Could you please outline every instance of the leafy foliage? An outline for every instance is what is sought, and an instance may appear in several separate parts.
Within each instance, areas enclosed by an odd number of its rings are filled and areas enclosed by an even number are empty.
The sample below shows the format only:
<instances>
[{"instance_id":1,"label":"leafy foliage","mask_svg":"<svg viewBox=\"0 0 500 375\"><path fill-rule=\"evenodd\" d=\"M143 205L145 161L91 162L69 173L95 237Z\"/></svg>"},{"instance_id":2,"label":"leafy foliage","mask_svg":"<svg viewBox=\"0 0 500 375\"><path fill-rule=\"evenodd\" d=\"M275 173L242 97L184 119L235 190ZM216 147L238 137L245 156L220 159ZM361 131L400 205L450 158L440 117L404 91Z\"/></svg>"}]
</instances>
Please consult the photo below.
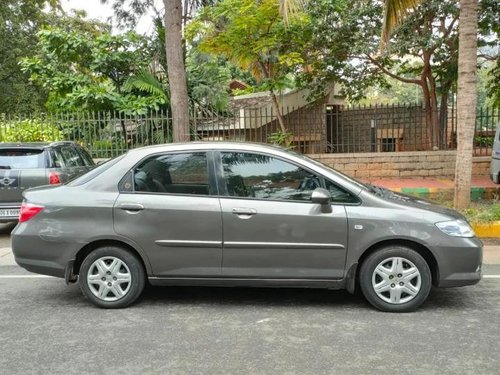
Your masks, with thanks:
<instances>
[{"instance_id":1,"label":"leafy foliage","mask_svg":"<svg viewBox=\"0 0 500 375\"><path fill-rule=\"evenodd\" d=\"M36 52L33 47L36 43L36 33L42 27L48 23L52 12L59 8L59 0L1 0L0 6L0 113L15 112L30 112L40 109L46 99L46 94L44 90L31 84L28 75L22 72L17 63L20 56L31 56Z\"/></svg>"},{"instance_id":2,"label":"leafy foliage","mask_svg":"<svg viewBox=\"0 0 500 375\"><path fill-rule=\"evenodd\" d=\"M27 119L19 121L7 121L4 119L0 119L0 142L35 142L58 141L63 139L63 133L56 125L37 119Z\"/></svg>"},{"instance_id":3,"label":"leafy foliage","mask_svg":"<svg viewBox=\"0 0 500 375\"><path fill-rule=\"evenodd\" d=\"M132 32L114 36L108 31L96 27L90 30L76 30L72 31L59 27L50 27L38 32L38 46L39 52L35 57L21 59L21 68L30 75L32 80L49 92L47 107L50 111L105 110L115 110L129 114L141 114L151 109L156 109L167 101L164 93L136 90L140 77L144 78L144 72L151 60L151 51L145 39ZM135 78L136 86L132 83L136 74L141 75Z\"/></svg>"},{"instance_id":4,"label":"leafy foliage","mask_svg":"<svg viewBox=\"0 0 500 375\"><path fill-rule=\"evenodd\" d=\"M294 148L293 143L293 133L289 132L278 131L276 132L271 134L268 138L269 142L275 145L282 146L288 149L292 149Z\"/></svg>"},{"instance_id":5,"label":"leafy foliage","mask_svg":"<svg viewBox=\"0 0 500 375\"><path fill-rule=\"evenodd\" d=\"M279 3L275 0L263 0L257 2L253 0L221 0L215 6L204 8L198 17L188 26L187 35L190 40L199 40L199 49L208 53L224 57L241 69L249 71L257 79L260 89L265 90L278 91L292 85L293 81L290 74L295 72L304 62L303 55L307 41L311 36L308 29L309 19L304 13L297 13L289 16L287 27L280 14Z\"/></svg>"}]
</instances>

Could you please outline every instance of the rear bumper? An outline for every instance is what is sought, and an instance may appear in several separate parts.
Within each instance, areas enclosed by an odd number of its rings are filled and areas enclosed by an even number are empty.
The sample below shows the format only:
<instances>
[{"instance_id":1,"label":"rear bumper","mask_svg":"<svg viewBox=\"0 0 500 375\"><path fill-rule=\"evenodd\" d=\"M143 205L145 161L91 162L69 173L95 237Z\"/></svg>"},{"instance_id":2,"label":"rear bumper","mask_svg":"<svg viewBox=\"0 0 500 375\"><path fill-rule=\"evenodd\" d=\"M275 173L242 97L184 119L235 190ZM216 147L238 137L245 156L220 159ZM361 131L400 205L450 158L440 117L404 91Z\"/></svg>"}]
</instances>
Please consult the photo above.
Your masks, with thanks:
<instances>
[{"instance_id":1,"label":"rear bumper","mask_svg":"<svg viewBox=\"0 0 500 375\"><path fill-rule=\"evenodd\" d=\"M65 241L58 241L53 238L47 237L40 233L32 235L23 233L27 223L19 223L11 234L12 250L17 264L28 271L40 274L64 278L66 268L69 262L74 260L79 244L69 239Z\"/></svg>"},{"instance_id":2,"label":"rear bumper","mask_svg":"<svg viewBox=\"0 0 500 375\"><path fill-rule=\"evenodd\" d=\"M57 277L64 278L65 276L65 267L58 263L53 261L39 260L30 259L15 257L15 260L18 265L23 268L30 272Z\"/></svg>"},{"instance_id":3,"label":"rear bumper","mask_svg":"<svg viewBox=\"0 0 500 375\"><path fill-rule=\"evenodd\" d=\"M500 176L500 159L495 158L493 157L491 161L490 170L490 177L493 182L497 184L500 184L500 180L499 182Z\"/></svg>"}]
</instances>

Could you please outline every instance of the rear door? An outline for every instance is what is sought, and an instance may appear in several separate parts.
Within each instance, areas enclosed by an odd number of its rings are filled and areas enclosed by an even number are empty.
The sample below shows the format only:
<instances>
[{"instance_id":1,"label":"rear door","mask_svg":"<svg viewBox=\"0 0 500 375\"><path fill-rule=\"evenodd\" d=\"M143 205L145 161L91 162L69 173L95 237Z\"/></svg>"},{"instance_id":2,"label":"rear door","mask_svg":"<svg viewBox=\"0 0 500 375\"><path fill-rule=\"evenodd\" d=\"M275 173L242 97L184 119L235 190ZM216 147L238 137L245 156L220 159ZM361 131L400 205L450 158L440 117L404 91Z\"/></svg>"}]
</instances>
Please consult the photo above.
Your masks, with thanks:
<instances>
[{"instance_id":1,"label":"rear door","mask_svg":"<svg viewBox=\"0 0 500 375\"><path fill-rule=\"evenodd\" d=\"M153 269L154 275L160 277L193 277L220 276L222 257L222 226L220 206L213 177L213 163L212 152L187 152L163 153L148 157L142 161L130 172L121 185L121 191L114 207L114 226L116 232L138 243L147 254Z\"/></svg>"},{"instance_id":2,"label":"rear door","mask_svg":"<svg viewBox=\"0 0 500 375\"><path fill-rule=\"evenodd\" d=\"M223 275L229 277L247 277L300 279L321 278L334 279L343 277L347 245L347 219L344 204L332 205L331 212L325 212L320 205L311 203L312 190L326 185L323 178L300 166L270 155L247 152L222 152L220 156L221 163L222 185L219 190L226 196L220 198L223 218Z\"/></svg>"}]
</instances>

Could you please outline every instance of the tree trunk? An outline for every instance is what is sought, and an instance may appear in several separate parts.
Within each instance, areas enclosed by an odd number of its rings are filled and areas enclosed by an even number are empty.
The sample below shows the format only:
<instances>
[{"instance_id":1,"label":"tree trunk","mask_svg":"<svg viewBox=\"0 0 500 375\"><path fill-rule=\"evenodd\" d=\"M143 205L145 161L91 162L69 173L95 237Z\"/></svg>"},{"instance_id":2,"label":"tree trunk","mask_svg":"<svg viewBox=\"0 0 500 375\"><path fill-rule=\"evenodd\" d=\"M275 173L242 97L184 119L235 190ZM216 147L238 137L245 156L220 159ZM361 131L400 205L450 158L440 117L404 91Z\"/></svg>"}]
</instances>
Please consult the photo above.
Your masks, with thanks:
<instances>
[{"instance_id":1,"label":"tree trunk","mask_svg":"<svg viewBox=\"0 0 500 375\"><path fill-rule=\"evenodd\" d=\"M167 71L170 89L170 93L173 125L173 142L179 142L190 141L189 110L189 101L187 91L187 84L185 71L182 36L182 0L163 0L165 11L165 43L167 63Z\"/></svg>"},{"instance_id":2,"label":"tree trunk","mask_svg":"<svg viewBox=\"0 0 500 375\"><path fill-rule=\"evenodd\" d=\"M286 133L287 130L284 123L283 115L282 115L278 100L274 92L271 89L270 93L272 100L274 106L276 110L276 114L278 122L283 133Z\"/></svg>"},{"instance_id":3,"label":"tree trunk","mask_svg":"<svg viewBox=\"0 0 500 375\"><path fill-rule=\"evenodd\" d=\"M470 192L472 169L472 153L475 124L477 96L476 78L477 60L477 33L478 21L477 16L478 0L460 0L459 37L458 72L457 107L457 152L455 172L455 191L454 200L455 208L460 209L466 208L470 203Z\"/></svg>"}]
</instances>

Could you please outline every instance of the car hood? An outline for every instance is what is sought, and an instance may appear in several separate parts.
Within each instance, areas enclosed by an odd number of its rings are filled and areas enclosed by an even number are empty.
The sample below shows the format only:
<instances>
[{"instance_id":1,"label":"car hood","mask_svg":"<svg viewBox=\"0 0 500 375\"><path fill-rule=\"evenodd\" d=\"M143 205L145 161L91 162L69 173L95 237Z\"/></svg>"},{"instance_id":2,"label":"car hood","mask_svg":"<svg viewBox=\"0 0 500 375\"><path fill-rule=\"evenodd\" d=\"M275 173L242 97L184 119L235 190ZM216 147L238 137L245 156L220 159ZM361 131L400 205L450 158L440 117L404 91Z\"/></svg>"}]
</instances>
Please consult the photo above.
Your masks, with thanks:
<instances>
[{"instance_id":1,"label":"car hood","mask_svg":"<svg viewBox=\"0 0 500 375\"><path fill-rule=\"evenodd\" d=\"M409 207L420 209L448 216L451 218L456 219L467 221L466 217L460 213L453 209L442 206L435 203L418 197L412 196L406 194L394 192L388 189L376 186L370 185L369 187L372 192L378 196L388 201Z\"/></svg>"}]
</instances>

